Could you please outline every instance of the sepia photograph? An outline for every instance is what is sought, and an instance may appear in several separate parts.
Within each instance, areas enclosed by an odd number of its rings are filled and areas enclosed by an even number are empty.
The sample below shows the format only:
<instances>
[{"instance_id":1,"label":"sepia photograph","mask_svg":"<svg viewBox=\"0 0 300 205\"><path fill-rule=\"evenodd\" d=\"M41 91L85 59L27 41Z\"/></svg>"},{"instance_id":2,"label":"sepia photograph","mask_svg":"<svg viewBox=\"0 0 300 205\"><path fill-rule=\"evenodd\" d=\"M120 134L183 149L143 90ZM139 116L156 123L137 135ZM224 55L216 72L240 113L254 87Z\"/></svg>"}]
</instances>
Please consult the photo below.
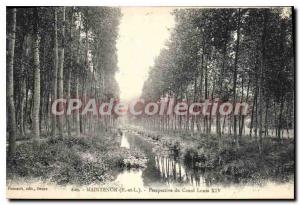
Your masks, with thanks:
<instances>
[{"instance_id":1,"label":"sepia photograph","mask_svg":"<svg viewBox=\"0 0 300 205\"><path fill-rule=\"evenodd\" d=\"M247 199L267 200L272 199L295 200L296 81L295 58L295 12L292 6L246 7L175 7L57 6L40 6L28 7L6 6L6 198L11 199L196 199L226 200Z\"/></svg>"}]
</instances>

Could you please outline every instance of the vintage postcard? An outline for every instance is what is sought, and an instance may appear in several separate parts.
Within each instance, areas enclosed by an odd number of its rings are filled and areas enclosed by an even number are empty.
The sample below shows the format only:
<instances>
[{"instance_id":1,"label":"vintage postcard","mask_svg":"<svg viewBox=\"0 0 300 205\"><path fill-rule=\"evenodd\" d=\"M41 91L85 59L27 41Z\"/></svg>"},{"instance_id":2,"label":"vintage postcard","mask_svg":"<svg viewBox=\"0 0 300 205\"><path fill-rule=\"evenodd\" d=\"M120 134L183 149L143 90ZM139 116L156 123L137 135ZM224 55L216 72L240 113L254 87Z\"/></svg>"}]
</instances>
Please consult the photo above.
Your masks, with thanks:
<instances>
[{"instance_id":1,"label":"vintage postcard","mask_svg":"<svg viewBox=\"0 0 300 205\"><path fill-rule=\"evenodd\" d=\"M294 7L100 7L62 6L58 7L6 7L6 105L7 133L6 196L10 199L295 199L295 67L294 44Z\"/></svg>"}]
</instances>

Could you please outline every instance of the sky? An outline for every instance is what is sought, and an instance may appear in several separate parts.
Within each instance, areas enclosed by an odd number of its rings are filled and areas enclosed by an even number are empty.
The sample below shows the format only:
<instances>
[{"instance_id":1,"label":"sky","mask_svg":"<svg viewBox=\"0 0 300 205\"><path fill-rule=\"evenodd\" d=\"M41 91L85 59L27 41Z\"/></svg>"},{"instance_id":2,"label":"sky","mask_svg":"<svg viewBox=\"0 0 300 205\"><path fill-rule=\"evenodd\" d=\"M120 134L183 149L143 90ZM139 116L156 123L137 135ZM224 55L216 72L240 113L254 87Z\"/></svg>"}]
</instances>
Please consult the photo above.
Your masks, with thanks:
<instances>
[{"instance_id":1,"label":"sky","mask_svg":"<svg viewBox=\"0 0 300 205\"><path fill-rule=\"evenodd\" d=\"M141 7L140 8L134 7L121 7L122 16L119 28L119 37L117 42L118 56L118 62L119 72L115 75L120 88L120 98L123 100L130 100L139 97L141 94L144 82L148 76L149 68L153 65L155 57L159 55L160 51L164 46L171 33L170 29L174 26L174 19L170 12L172 11L171 8L163 7L149 7L145 8Z\"/></svg>"}]
</instances>

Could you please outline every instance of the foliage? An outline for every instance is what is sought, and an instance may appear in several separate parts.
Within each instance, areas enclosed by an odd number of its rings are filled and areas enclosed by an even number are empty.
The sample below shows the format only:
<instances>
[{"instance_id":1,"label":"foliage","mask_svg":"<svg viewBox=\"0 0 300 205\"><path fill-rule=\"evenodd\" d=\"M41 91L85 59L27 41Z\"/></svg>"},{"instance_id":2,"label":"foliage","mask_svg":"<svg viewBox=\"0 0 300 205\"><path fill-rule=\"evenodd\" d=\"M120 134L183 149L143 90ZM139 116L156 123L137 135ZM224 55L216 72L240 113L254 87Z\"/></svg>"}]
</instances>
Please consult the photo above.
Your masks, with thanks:
<instances>
[{"instance_id":1,"label":"foliage","mask_svg":"<svg viewBox=\"0 0 300 205\"><path fill-rule=\"evenodd\" d=\"M120 168L124 166L123 154L118 150L119 144L115 141L107 140L107 136L103 135L102 138L98 137L83 137L61 138L51 138L42 142L38 148L33 148L32 143L25 143L17 147L16 155L13 159L8 161L7 168L8 169L7 174L22 177L41 177L45 180L49 180L54 181L59 184L65 184L69 183L78 184L87 184L99 182L102 182L108 178L112 174L111 170Z\"/></svg>"}]
</instances>

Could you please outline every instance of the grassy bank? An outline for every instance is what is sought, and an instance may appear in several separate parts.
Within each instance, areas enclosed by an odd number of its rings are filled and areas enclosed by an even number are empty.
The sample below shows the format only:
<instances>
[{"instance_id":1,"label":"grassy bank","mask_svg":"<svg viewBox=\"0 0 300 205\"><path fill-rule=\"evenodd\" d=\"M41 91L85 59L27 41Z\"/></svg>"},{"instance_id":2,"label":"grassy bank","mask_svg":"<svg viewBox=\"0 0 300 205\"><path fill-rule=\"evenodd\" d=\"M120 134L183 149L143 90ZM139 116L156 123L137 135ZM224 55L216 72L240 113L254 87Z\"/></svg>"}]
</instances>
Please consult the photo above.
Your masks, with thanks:
<instances>
[{"instance_id":1,"label":"grassy bank","mask_svg":"<svg viewBox=\"0 0 300 205\"><path fill-rule=\"evenodd\" d=\"M124 152L124 150L120 148L120 138L115 132L106 132L93 136L71 137L58 138L60 137L50 137L40 142L40 146L34 149L32 142L24 142L17 146L17 151L15 157L7 162L7 177L11 179L20 177L25 178L40 178L43 180L49 180L59 184L88 184L102 182L109 180L113 180L115 176L116 170L121 169L125 166L124 160L130 153Z\"/></svg>"},{"instance_id":2,"label":"grassy bank","mask_svg":"<svg viewBox=\"0 0 300 205\"><path fill-rule=\"evenodd\" d=\"M195 171L202 172L206 174L212 174L211 179L216 182L228 181L233 182L258 182L265 180L287 181L293 177L294 171L294 139L289 139L279 141L273 138L263 138L263 152L259 155L258 144L254 139L247 136L242 137L239 148L237 148L232 136L224 136L220 137L212 134L202 134L180 133L176 132L170 133L158 131L150 131L136 127L132 128L137 134L142 135L146 139L157 145L154 151L163 155L170 155L178 159L183 161L185 165Z\"/></svg>"}]
</instances>

